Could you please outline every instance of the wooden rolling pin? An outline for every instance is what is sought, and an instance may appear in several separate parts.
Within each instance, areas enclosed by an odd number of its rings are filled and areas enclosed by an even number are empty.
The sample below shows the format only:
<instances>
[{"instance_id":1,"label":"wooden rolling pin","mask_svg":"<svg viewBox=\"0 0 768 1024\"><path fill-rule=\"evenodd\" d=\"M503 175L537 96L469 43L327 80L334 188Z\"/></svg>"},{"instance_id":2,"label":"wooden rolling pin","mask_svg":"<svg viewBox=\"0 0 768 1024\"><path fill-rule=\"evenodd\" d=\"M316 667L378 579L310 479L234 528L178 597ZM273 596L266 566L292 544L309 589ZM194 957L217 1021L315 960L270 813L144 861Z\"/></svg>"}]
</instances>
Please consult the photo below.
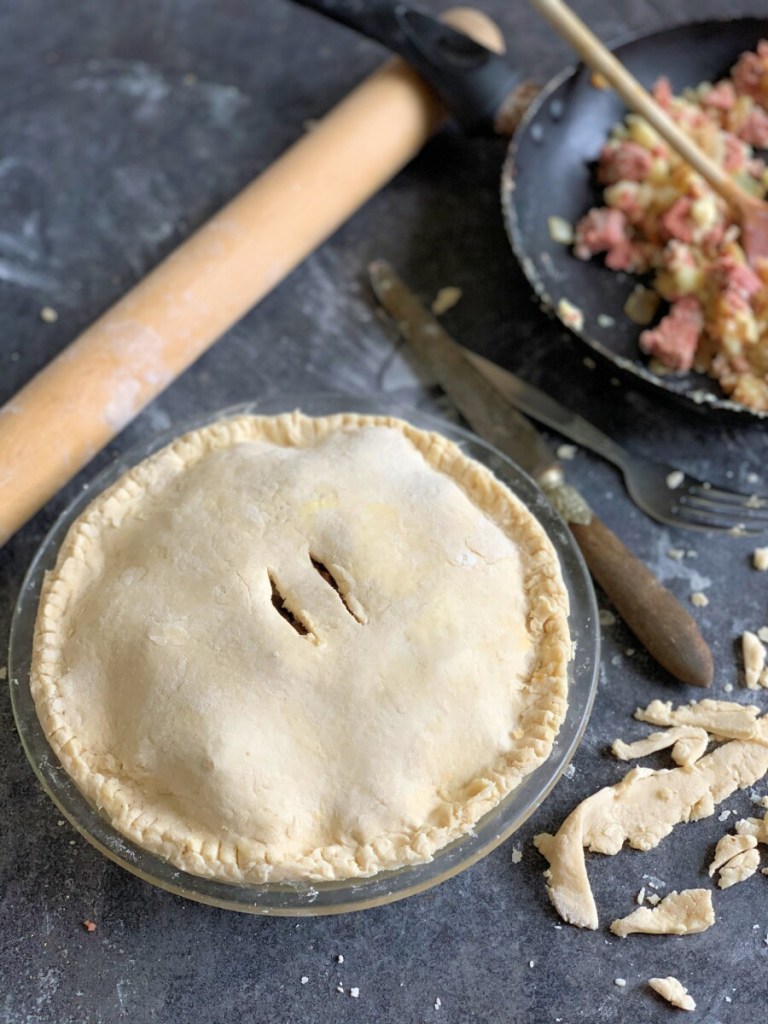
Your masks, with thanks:
<instances>
[{"instance_id":1,"label":"wooden rolling pin","mask_svg":"<svg viewBox=\"0 0 768 1024\"><path fill-rule=\"evenodd\" d=\"M435 95L399 60L389 61L358 87L292 147L93 324L0 409L0 544L4 543L137 414L403 167L420 149L446 115ZM460 8L445 16L452 25L492 49L503 52L503 40L495 24L476 10Z\"/></svg>"}]
</instances>

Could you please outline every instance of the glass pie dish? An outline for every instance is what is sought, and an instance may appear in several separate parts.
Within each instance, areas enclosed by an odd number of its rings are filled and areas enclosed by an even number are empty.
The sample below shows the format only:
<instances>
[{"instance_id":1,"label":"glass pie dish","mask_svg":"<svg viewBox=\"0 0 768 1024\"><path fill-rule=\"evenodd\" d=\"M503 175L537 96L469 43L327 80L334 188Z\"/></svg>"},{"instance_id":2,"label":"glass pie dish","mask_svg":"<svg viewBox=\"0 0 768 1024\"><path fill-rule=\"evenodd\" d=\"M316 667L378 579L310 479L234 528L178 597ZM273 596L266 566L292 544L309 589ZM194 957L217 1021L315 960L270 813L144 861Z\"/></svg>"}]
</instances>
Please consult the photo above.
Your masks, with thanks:
<instances>
[{"instance_id":1,"label":"glass pie dish","mask_svg":"<svg viewBox=\"0 0 768 1024\"><path fill-rule=\"evenodd\" d=\"M35 556L23 582L13 616L9 656L10 693L17 727L26 753L41 784L61 812L88 841L116 863L149 882L184 897L231 910L274 915L299 916L347 912L384 904L422 891L466 869L508 838L541 804L567 767L584 733L596 691L599 662L599 635L596 604L590 578L568 529L533 482L522 470L491 446L449 422L397 404L386 398L328 395L288 395L233 407L189 421L120 457L91 480L59 517ZM41 727L30 689L32 645L39 595L45 573L54 566L59 548L70 526L92 499L131 467L170 442L177 435L226 417L251 413L273 415L295 409L316 417L346 412L400 416L418 428L439 432L457 444L464 453L490 468L535 515L557 551L570 601L569 624L575 652L568 669L568 710L549 757L477 823L472 831L439 850L429 862L380 872L371 877L332 882L240 884L200 877L179 869L125 838L84 796L57 760Z\"/></svg>"}]
</instances>

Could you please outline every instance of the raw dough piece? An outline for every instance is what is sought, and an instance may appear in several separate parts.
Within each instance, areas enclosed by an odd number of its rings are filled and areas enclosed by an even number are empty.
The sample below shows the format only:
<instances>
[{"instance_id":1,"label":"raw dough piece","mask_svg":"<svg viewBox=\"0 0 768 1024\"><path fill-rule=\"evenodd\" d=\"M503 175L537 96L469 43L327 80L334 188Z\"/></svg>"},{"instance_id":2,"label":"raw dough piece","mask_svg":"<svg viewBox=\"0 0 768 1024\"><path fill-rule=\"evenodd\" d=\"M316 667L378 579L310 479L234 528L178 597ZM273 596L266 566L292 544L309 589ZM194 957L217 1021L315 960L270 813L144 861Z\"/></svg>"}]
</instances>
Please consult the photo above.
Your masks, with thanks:
<instances>
[{"instance_id":1,"label":"raw dough piece","mask_svg":"<svg viewBox=\"0 0 768 1024\"><path fill-rule=\"evenodd\" d=\"M189 433L132 469L92 502L70 529L41 594L30 683L42 724L58 758L88 798L126 837L193 874L247 883L344 879L431 860L436 851L464 833L548 756L566 709L568 657L567 596L556 554L537 519L485 468L443 437L390 418L345 414L316 419L293 413L277 417L240 416Z\"/></svg>"},{"instance_id":2,"label":"raw dough piece","mask_svg":"<svg viewBox=\"0 0 768 1024\"><path fill-rule=\"evenodd\" d=\"M696 1004L694 1000L689 994L687 989L672 975L665 978L651 978L648 982L649 986L672 1005L683 1010L692 1011L696 1009Z\"/></svg>"},{"instance_id":3,"label":"raw dough piece","mask_svg":"<svg viewBox=\"0 0 768 1024\"><path fill-rule=\"evenodd\" d=\"M611 855L618 853L626 839L634 849L651 850L679 823L711 816L717 804L737 790L756 784L768 771L768 717L757 718L760 709L727 702L705 701L673 710L671 704L655 701L635 716L658 725L700 725L719 737L735 732L756 738L727 742L689 766L659 771L639 767L631 770L619 783L602 789L576 807L566 819L556 835L540 834L533 841L550 865L545 874L550 899L563 920L581 927L598 928L598 916L586 869L584 849Z\"/></svg>"},{"instance_id":4,"label":"raw dough piece","mask_svg":"<svg viewBox=\"0 0 768 1024\"><path fill-rule=\"evenodd\" d=\"M753 632L745 631L742 636L742 647L746 685L748 689L757 690L763 685L761 677L765 668L766 658L766 650L760 640Z\"/></svg>"},{"instance_id":5,"label":"raw dough piece","mask_svg":"<svg viewBox=\"0 0 768 1024\"><path fill-rule=\"evenodd\" d=\"M657 906L652 909L641 907L623 918L614 921L610 927L611 932L621 938L635 933L673 935L682 935L693 934L705 931L715 923L715 919L711 891L707 889L690 889L679 892L674 891L665 896Z\"/></svg>"},{"instance_id":6,"label":"raw dough piece","mask_svg":"<svg viewBox=\"0 0 768 1024\"><path fill-rule=\"evenodd\" d=\"M721 889L725 889L752 876L758 870L760 862L760 853L755 849L749 849L732 858L721 870L718 884Z\"/></svg>"},{"instance_id":7,"label":"raw dough piece","mask_svg":"<svg viewBox=\"0 0 768 1024\"><path fill-rule=\"evenodd\" d=\"M615 740L611 748L614 755L621 760L626 761L647 756L660 750L672 747L671 756L675 763L682 766L692 764L704 754L709 742L709 737L706 730L697 727L682 726L652 733L643 739L628 744L619 739Z\"/></svg>"},{"instance_id":8,"label":"raw dough piece","mask_svg":"<svg viewBox=\"0 0 768 1024\"><path fill-rule=\"evenodd\" d=\"M704 699L703 700L673 709L672 703L654 700L644 709L637 709L634 716L637 720L651 724L665 726L699 726L718 739L749 739L768 744L768 716L760 717L761 709L754 705L745 705L735 702Z\"/></svg>"},{"instance_id":9,"label":"raw dough piece","mask_svg":"<svg viewBox=\"0 0 768 1024\"><path fill-rule=\"evenodd\" d=\"M736 831L741 835L749 835L754 837L758 843L768 844L768 813L763 819L752 817L740 820L736 825Z\"/></svg>"},{"instance_id":10,"label":"raw dough piece","mask_svg":"<svg viewBox=\"0 0 768 1024\"><path fill-rule=\"evenodd\" d=\"M757 840L753 835L727 834L719 840L716 847L714 859L709 866L708 873L710 878L714 876L715 872L733 858L742 853L757 846Z\"/></svg>"}]
</instances>

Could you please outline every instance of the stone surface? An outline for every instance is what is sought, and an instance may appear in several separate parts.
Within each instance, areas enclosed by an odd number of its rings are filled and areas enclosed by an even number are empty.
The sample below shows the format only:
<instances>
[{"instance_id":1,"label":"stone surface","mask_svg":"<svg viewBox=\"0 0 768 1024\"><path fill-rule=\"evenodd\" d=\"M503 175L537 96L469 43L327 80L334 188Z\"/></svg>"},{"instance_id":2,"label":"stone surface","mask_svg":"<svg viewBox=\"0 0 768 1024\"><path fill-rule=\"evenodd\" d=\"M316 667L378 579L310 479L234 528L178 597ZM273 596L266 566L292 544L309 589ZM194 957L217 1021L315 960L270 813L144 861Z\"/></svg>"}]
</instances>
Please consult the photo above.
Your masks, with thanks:
<instances>
[{"instance_id":1,"label":"stone surface","mask_svg":"<svg viewBox=\"0 0 768 1024\"><path fill-rule=\"evenodd\" d=\"M604 927L593 934L562 926L548 904L532 835L556 828L577 801L625 772L605 751L614 736L633 739L646 732L629 717L639 703L692 696L654 667L620 622L605 627L599 699L574 769L515 837L474 868L422 896L358 915L297 921L237 915L183 901L143 883L106 860L61 820L25 762L5 693L0 699L0 879L0 993L5 1024L132 1022L414 1022L663 1021L669 1013L645 987L647 977L674 973L692 991L702 1021L762 1021L768 993L765 880L762 875L715 897L717 926L694 938L613 939L606 923L629 912L646 875L666 883L660 892L703 884L715 842L729 827L714 818L681 827L654 852L591 858L590 870ZM0 0L0 400L5 400L74 336L380 60L377 48L283 0L208 2ZM382 391L423 407L449 408L374 316L363 272L369 259L385 255L428 301L445 285L459 286L464 297L444 318L457 337L526 375L593 419L634 450L673 460L687 470L745 488L767 489L765 426L710 419L627 389L584 367L579 344L539 311L510 252L499 216L498 180L504 144L467 139L448 129L405 171L161 397L0 552L0 633L6 634L23 573L52 520L89 475L116 455L187 417L265 395L323 390ZM581 451L567 468L598 511L685 602L692 591L705 591L711 603L694 612L713 648L717 667L713 697L732 683L736 699L746 700L737 668L737 637L768 619L765 578L750 567L751 541L659 528L631 505L614 470ZM581 0L577 7L604 39L729 10L764 12L764 4L704 0L683 6L636 0ZM505 30L513 60L543 79L567 61L567 51L524 3L484 2ZM739 818L750 813L749 795L727 801ZM55 323L39 319L44 305L59 312ZM670 548L696 553L675 560Z\"/></svg>"}]
</instances>

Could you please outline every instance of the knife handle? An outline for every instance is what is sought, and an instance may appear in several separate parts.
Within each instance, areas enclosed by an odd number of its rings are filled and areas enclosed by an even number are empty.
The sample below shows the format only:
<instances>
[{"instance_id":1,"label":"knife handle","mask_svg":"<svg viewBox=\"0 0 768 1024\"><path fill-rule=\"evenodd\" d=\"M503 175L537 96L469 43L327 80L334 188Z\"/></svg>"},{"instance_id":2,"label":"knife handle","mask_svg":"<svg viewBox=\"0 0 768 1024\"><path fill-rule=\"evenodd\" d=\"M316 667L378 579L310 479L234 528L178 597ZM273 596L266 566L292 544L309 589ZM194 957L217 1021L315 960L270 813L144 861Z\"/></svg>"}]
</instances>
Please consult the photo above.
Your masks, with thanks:
<instances>
[{"instance_id":1,"label":"knife handle","mask_svg":"<svg viewBox=\"0 0 768 1024\"><path fill-rule=\"evenodd\" d=\"M593 576L608 596L630 629L658 663L674 676L685 683L705 687L711 685L713 674L712 655L693 618L642 562L597 518L593 516L588 523L568 523Z\"/></svg>"}]
</instances>

